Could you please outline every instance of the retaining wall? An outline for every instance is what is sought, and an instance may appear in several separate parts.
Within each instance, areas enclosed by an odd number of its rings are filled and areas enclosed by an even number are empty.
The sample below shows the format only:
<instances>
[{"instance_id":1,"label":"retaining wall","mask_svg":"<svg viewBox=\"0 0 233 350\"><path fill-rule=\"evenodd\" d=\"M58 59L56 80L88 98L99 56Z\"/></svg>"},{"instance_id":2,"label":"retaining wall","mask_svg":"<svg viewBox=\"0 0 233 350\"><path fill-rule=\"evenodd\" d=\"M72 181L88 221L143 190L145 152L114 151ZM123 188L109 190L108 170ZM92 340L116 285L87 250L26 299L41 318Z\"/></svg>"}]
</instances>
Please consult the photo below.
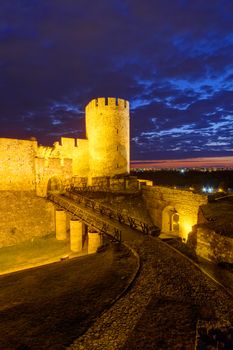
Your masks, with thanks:
<instances>
[{"instance_id":1,"label":"retaining wall","mask_svg":"<svg viewBox=\"0 0 233 350\"><path fill-rule=\"evenodd\" d=\"M31 239L37 236L44 236L51 233L54 233L54 205L42 198L36 197L35 192L25 191L0 191L0 211L1 215L0 226L0 248L4 246L9 246Z\"/></svg>"},{"instance_id":2,"label":"retaining wall","mask_svg":"<svg viewBox=\"0 0 233 350\"><path fill-rule=\"evenodd\" d=\"M200 225L197 229L196 236L196 251L197 255L202 257L210 261L216 262L216 263L220 262L233 263L233 238L227 237L216 233L212 230L208 228L204 225Z\"/></svg>"}]
</instances>

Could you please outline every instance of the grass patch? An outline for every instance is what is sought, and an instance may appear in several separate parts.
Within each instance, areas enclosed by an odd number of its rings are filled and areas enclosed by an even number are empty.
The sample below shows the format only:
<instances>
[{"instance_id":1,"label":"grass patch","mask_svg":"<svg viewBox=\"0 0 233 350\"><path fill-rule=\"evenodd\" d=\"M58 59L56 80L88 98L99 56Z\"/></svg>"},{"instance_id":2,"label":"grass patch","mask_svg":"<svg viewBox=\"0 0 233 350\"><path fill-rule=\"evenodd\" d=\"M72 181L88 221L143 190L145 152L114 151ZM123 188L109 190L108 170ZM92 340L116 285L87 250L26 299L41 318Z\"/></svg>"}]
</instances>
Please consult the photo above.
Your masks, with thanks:
<instances>
[{"instance_id":1,"label":"grass patch","mask_svg":"<svg viewBox=\"0 0 233 350\"><path fill-rule=\"evenodd\" d=\"M54 235L49 235L42 237L37 237L31 240L23 242L14 246L0 248L0 274L14 271L39 265L58 260L60 256L70 253L69 242L65 241L57 241Z\"/></svg>"}]
</instances>

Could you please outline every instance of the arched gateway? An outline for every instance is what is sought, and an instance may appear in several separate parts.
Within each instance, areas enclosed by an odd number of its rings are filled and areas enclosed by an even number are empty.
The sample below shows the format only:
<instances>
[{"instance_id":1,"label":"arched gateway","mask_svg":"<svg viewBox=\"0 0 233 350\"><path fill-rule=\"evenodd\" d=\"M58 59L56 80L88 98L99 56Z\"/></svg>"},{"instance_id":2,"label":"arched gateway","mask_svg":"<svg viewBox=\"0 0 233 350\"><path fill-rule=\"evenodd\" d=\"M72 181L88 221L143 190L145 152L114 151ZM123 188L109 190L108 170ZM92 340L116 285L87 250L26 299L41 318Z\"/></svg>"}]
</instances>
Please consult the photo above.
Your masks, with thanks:
<instances>
[{"instance_id":1,"label":"arched gateway","mask_svg":"<svg viewBox=\"0 0 233 350\"><path fill-rule=\"evenodd\" d=\"M50 178L48 182L47 189L47 193L54 192L61 192L63 188L62 183L59 177L55 176L54 176Z\"/></svg>"},{"instance_id":2,"label":"arched gateway","mask_svg":"<svg viewBox=\"0 0 233 350\"><path fill-rule=\"evenodd\" d=\"M168 206L164 208L162 212L162 232L171 233L178 235L179 235L179 214L175 208L176 207L170 206Z\"/></svg>"}]
</instances>

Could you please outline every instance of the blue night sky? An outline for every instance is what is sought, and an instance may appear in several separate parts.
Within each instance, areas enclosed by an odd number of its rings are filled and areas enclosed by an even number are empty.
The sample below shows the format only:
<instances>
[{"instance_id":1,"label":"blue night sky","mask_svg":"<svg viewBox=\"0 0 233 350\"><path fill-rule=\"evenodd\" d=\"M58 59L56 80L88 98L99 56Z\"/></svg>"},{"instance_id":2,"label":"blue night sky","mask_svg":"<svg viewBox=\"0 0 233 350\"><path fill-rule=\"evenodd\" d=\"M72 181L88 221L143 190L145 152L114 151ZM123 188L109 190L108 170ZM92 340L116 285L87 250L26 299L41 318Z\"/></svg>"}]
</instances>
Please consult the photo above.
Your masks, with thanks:
<instances>
[{"instance_id":1,"label":"blue night sky","mask_svg":"<svg viewBox=\"0 0 233 350\"><path fill-rule=\"evenodd\" d=\"M85 0L1 0L0 9L0 137L23 138L36 137L41 144L51 144L62 136L85 138L84 107L92 98L104 96L115 96L127 99L131 102L131 159L175 159L193 157L233 156L233 0L227 0Z\"/></svg>"}]
</instances>

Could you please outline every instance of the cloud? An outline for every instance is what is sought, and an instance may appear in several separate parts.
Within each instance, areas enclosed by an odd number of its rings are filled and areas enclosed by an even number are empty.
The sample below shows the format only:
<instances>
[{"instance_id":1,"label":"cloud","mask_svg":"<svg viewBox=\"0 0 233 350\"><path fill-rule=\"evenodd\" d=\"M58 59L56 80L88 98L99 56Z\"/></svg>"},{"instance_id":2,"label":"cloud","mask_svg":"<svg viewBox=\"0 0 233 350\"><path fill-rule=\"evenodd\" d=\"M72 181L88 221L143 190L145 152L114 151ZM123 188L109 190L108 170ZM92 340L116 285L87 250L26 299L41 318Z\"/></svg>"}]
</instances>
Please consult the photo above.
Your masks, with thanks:
<instances>
[{"instance_id":1,"label":"cloud","mask_svg":"<svg viewBox=\"0 0 233 350\"><path fill-rule=\"evenodd\" d=\"M216 0L201 1L139 0L114 1L54 0L41 1L37 0L2 0L0 18L0 137L24 137L36 136L41 143L53 143L60 135L85 137L84 108L90 99L100 96L117 96L130 100L132 108L131 116L132 158L154 158L195 156L200 153L207 156L214 155L227 155L233 148L233 126L231 120L233 112L233 63L232 37L233 4L231 0L220 2Z\"/></svg>"}]
</instances>

